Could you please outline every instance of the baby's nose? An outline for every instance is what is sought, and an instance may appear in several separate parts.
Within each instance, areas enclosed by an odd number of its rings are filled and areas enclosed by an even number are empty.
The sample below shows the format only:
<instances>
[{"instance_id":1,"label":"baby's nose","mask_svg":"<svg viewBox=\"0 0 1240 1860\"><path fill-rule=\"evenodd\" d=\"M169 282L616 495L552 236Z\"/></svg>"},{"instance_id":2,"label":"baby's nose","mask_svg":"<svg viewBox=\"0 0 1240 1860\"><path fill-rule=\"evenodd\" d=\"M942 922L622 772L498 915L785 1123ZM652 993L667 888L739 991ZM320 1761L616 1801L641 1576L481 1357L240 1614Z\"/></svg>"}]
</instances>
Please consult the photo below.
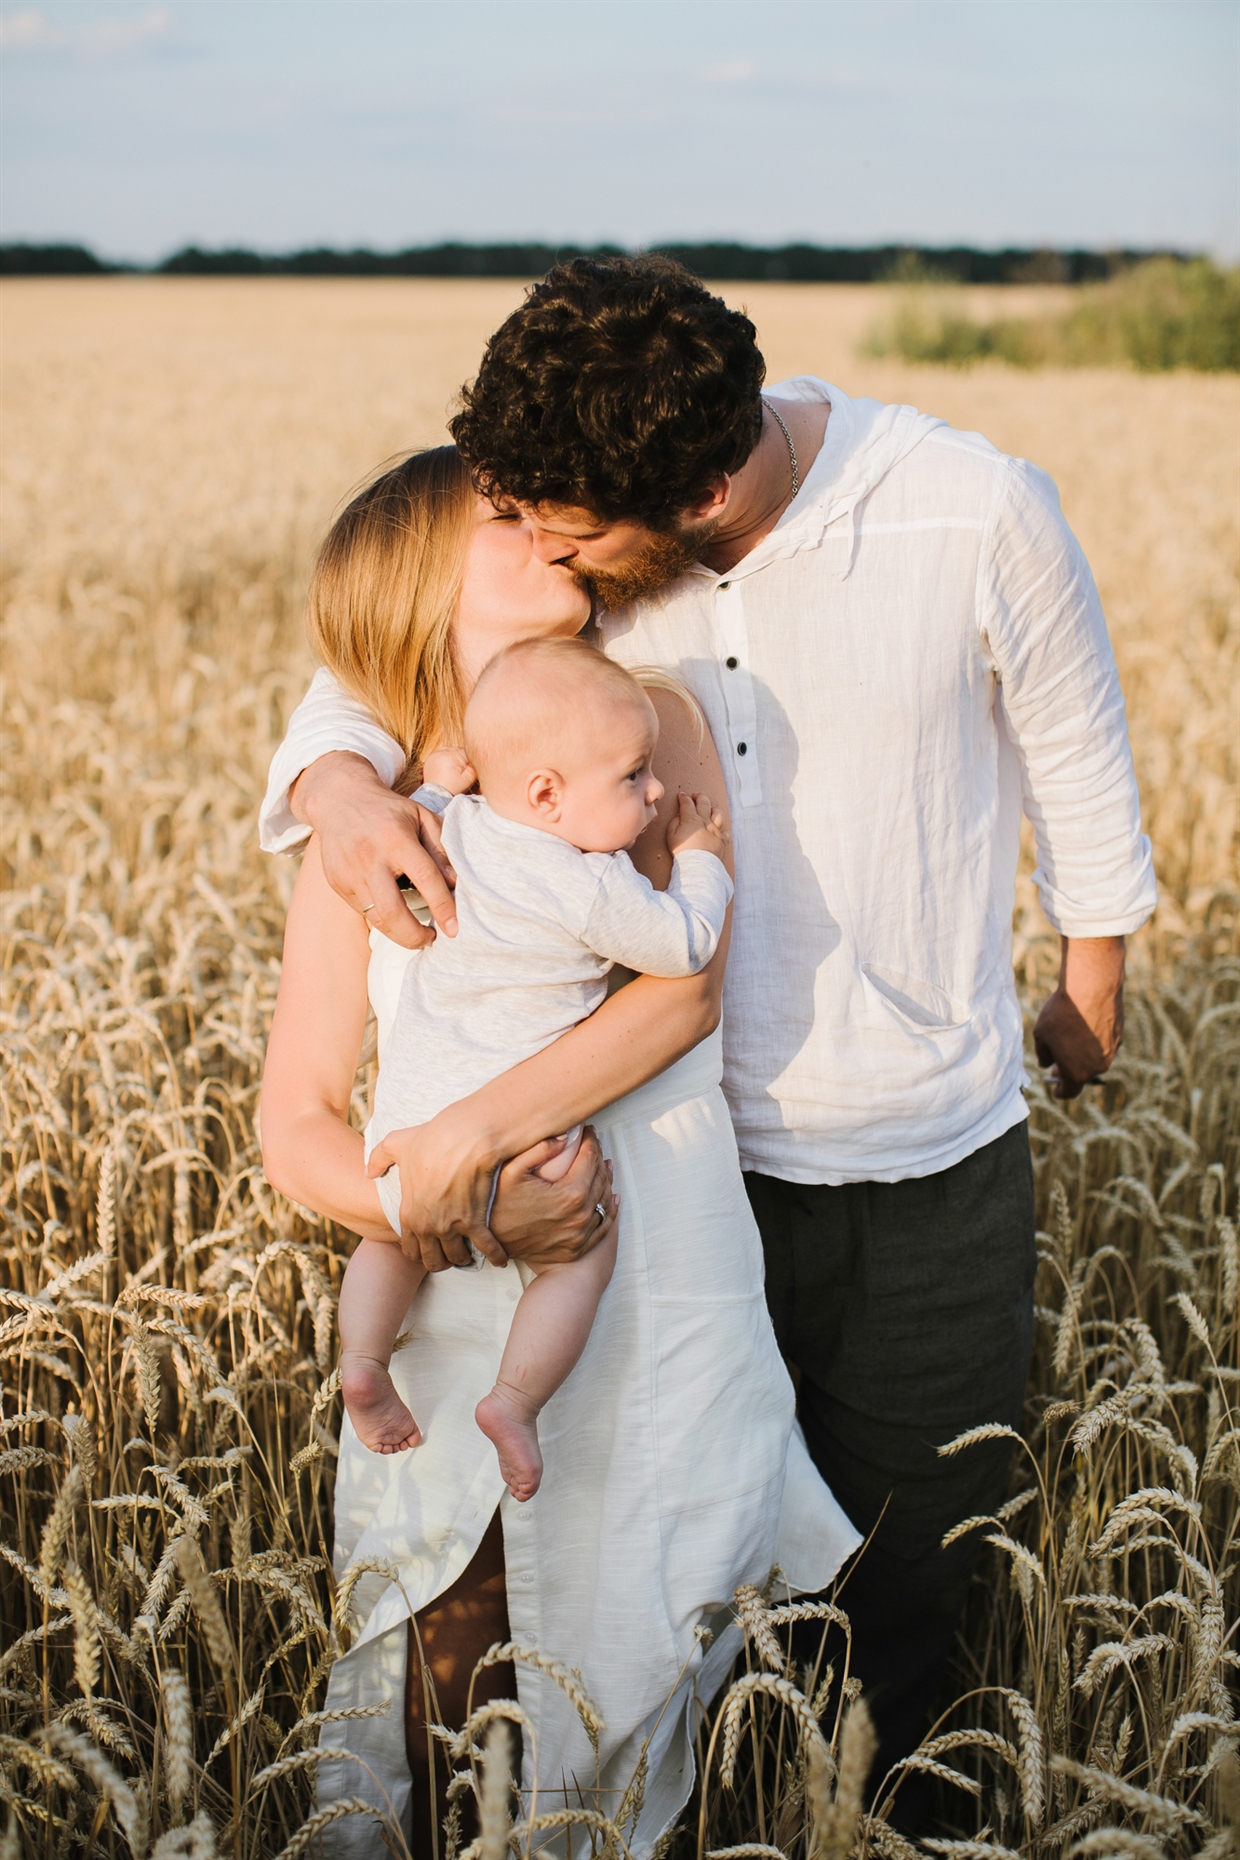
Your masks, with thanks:
<instances>
[{"instance_id":1,"label":"baby's nose","mask_svg":"<svg viewBox=\"0 0 1240 1860\"><path fill-rule=\"evenodd\" d=\"M647 786L647 803L654 806L663 796L665 792L664 785L652 776Z\"/></svg>"}]
</instances>

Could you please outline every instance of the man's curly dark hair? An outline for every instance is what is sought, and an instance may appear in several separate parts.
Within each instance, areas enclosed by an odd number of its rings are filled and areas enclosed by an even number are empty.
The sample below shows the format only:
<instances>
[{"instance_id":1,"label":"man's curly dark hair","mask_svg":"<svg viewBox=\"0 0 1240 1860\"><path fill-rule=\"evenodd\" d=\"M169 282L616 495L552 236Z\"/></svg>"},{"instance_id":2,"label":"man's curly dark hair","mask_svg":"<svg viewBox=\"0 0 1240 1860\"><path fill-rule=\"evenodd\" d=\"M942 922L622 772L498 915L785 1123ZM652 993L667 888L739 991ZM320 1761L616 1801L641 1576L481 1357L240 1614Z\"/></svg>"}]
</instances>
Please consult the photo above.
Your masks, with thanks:
<instances>
[{"instance_id":1,"label":"man's curly dark hair","mask_svg":"<svg viewBox=\"0 0 1240 1860\"><path fill-rule=\"evenodd\" d=\"M707 290L696 277L669 258L577 260L554 267L490 339L476 381L462 391L462 406L449 427L482 492L534 505L546 502L585 508L602 521L631 520L666 531L725 473L735 473L751 454L761 431L760 390L766 371L752 322Z\"/></svg>"}]
</instances>

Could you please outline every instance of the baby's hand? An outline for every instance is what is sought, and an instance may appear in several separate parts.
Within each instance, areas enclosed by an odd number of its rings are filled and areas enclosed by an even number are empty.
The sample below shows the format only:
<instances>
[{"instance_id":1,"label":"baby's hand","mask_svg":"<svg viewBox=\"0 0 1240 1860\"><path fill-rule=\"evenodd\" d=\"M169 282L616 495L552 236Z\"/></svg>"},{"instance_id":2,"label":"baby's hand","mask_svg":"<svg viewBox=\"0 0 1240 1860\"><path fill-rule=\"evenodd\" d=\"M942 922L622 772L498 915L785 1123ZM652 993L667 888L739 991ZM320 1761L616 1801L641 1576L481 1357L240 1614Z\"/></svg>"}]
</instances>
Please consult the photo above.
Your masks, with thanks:
<instances>
[{"instance_id":1,"label":"baby's hand","mask_svg":"<svg viewBox=\"0 0 1240 1860\"><path fill-rule=\"evenodd\" d=\"M462 749L454 747L444 747L431 751L425 758L422 767L422 779L424 783L440 787L455 795L467 793L476 783L476 773Z\"/></svg>"},{"instance_id":2,"label":"baby's hand","mask_svg":"<svg viewBox=\"0 0 1240 1860\"><path fill-rule=\"evenodd\" d=\"M723 859L729 838L723 816L713 805L708 795L680 792L678 813L669 823L666 837L669 850L673 855L682 850L703 850Z\"/></svg>"}]
</instances>

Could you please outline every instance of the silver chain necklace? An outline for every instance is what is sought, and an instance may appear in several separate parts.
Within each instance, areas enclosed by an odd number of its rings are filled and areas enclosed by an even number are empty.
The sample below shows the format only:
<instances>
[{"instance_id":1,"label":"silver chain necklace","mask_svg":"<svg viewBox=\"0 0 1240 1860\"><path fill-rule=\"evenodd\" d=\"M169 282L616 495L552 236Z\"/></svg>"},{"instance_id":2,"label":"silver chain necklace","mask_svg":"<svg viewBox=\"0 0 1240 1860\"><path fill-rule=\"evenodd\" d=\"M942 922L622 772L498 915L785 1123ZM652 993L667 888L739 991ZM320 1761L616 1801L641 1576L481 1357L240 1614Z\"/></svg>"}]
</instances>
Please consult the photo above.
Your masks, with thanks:
<instances>
[{"instance_id":1,"label":"silver chain necklace","mask_svg":"<svg viewBox=\"0 0 1240 1860\"><path fill-rule=\"evenodd\" d=\"M774 406L763 399L762 404L774 417L782 431L788 447L792 478L792 500L796 499L800 486L799 469L796 451L791 435L784 421Z\"/></svg>"}]
</instances>

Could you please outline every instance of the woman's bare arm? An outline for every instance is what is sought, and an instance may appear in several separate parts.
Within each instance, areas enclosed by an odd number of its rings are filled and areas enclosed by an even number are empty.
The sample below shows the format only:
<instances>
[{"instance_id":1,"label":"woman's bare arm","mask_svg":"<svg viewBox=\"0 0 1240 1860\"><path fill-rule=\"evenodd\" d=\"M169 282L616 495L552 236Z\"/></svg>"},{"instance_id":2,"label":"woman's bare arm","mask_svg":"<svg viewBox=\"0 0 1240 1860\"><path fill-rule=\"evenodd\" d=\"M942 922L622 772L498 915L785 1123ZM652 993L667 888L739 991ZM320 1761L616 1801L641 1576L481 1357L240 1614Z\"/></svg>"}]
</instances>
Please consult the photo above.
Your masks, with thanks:
<instances>
[{"instance_id":1,"label":"woman's bare arm","mask_svg":"<svg viewBox=\"0 0 1240 1860\"><path fill-rule=\"evenodd\" d=\"M480 1246L489 1238L484 1221L494 1167L556 1131L564 1131L660 1073L711 1033L718 1024L728 939L727 925L716 955L699 975L683 979L639 977L614 993L593 1015L538 1054L516 1066L416 1130L392 1133L376 1155L399 1162L403 1192L401 1221L409 1235L441 1241L467 1236ZM650 690L661 724L654 770L666 789L657 817L633 849L633 861L658 888L666 888L673 865L664 837L680 791L708 793L727 818L726 792L721 765L710 734L674 693ZM505 1248L515 1256L544 1249L505 1235ZM563 1247L563 1258L588 1249L593 1234L578 1247Z\"/></svg>"},{"instance_id":2,"label":"woman's bare arm","mask_svg":"<svg viewBox=\"0 0 1240 1860\"><path fill-rule=\"evenodd\" d=\"M294 890L286 926L282 975L264 1069L261 1114L263 1158L266 1177L279 1191L363 1237L389 1240L393 1236L374 1184L365 1176L363 1135L348 1124L350 1101L367 1013L368 930L364 919L333 891L324 873L317 835L309 843Z\"/></svg>"}]
</instances>

